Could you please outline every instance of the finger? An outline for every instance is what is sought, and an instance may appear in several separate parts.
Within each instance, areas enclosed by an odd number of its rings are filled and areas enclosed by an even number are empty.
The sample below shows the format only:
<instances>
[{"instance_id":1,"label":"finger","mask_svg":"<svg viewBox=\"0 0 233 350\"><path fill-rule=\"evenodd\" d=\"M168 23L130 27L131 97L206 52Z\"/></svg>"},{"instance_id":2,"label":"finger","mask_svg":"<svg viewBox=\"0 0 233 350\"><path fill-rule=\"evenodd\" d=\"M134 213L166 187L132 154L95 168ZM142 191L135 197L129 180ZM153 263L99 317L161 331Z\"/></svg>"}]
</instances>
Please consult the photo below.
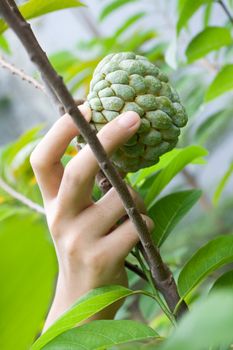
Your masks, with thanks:
<instances>
[{"instance_id":1,"label":"finger","mask_svg":"<svg viewBox=\"0 0 233 350\"><path fill-rule=\"evenodd\" d=\"M41 190L44 201L52 199L56 196L62 179L64 169L61 163L61 159L68 145L75 136L79 134L77 127L70 116L71 115L65 114L56 122L36 147L32 153L30 159L31 164L35 174L39 186ZM90 109L84 105L78 107L85 118L90 121L91 115Z\"/></svg>"},{"instance_id":2,"label":"finger","mask_svg":"<svg viewBox=\"0 0 233 350\"><path fill-rule=\"evenodd\" d=\"M91 224L93 235L98 236L103 236L109 233L109 232L115 225L119 219L126 215L126 212L121 199L119 195L116 190L112 188L100 200L87 209L86 213L92 220ZM140 196L131 188L129 188L130 193L137 207L140 212L145 212L145 206Z\"/></svg>"},{"instance_id":3,"label":"finger","mask_svg":"<svg viewBox=\"0 0 233 350\"><path fill-rule=\"evenodd\" d=\"M98 171L99 167L96 159L88 144L68 163L67 167L66 167L58 195L58 199L60 198L62 205L70 208L70 213L75 210L76 214L86 207L86 204L81 201L78 201L78 198L90 198L92 190L93 180ZM133 136L140 124L140 118L136 112L126 112L103 127L97 135L107 154L109 156L120 146L127 142L128 139Z\"/></svg>"},{"instance_id":4,"label":"finger","mask_svg":"<svg viewBox=\"0 0 233 350\"><path fill-rule=\"evenodd\" d=\"M114 252L117 252L118 256L119 262L126 258L126 257L130 252L135 245L139 242L139 237L135 226L130 219L129 219L119 226L110 234L105 238L106 244L114 250ZM141 215L147 226L147 227L150 232L153 230L154 224L151 218L143 214L141 214Z\"/></svg>"}]
</instances>

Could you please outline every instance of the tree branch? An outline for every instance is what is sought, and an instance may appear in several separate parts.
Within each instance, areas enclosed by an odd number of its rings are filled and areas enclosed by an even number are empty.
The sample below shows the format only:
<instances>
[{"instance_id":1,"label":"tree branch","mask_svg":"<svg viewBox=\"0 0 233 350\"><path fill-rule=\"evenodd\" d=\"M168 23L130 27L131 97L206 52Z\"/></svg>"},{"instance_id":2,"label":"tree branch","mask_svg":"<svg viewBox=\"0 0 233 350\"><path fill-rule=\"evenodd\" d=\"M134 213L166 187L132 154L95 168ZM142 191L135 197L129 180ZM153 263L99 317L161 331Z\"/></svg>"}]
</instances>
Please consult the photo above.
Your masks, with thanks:
<instances>
[{"instance_id":1,"label":"tree branch","mask_svg":"<svg viewBox=\"0 0 233 350\"><path fill-rule=\"evenodd\" d=\"M77 107L75 102L64 83L62 77L58 75L51 65L45 53L40 46L33 32L29 23L27 23L19 11L14 1L1 0L0 5L0 10L3 17L8 24L14 31L21 41L29 55L30 59L37 67L45 80L45 83L49 85L52 90L76 124L85 140L90 146L101 168L113 187L115 187L121 198L127 213L137 229L141 242L149 262L152 276L156 284L157 288L163 295L172 313L180 298L179 297L175 281L168 267L162 260L158 248L154 246L152 238L145 223L136 207L127 187L122 179L107 156L94 131L83 117ZM187 308L184 302L179 310L179 317Z\"/></svg>"},{"instance_id":2,"label":"tree branch","mask_svg":"<svg viewBox=\"0 0 233 350\"><path fill-rule=\"evenodd\" d=\"M0 179L0 188L1 188L7 193L11 196L19 201L31 209L41 214L45 215L45 211L43 207L36 203L32 201L31 200L15 190L11 187L1 178Z\"/></svg>"},{"instance_id":3,"label":"tree branch","mask_svg":"<svg viewBox=\"0 0 233 350\"><path fill-rule=\"evenodd\" d=\"M232 24L233 24L233 17L226 5L222 0L217 0L217 1L222 8L223 10L226 14Z\"/></svg>"}]
</instances>

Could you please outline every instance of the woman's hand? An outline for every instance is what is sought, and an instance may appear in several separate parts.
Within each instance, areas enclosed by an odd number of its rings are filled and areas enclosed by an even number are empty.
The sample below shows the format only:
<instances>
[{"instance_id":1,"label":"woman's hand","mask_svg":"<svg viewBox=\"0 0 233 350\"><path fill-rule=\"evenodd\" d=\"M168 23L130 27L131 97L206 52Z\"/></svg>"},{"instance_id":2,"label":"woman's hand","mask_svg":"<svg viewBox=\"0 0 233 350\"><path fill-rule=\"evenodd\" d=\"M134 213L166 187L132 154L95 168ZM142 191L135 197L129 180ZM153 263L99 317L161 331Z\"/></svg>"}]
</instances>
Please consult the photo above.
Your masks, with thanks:
<instances>
[{"instance_id":1,"label":"woman's hand","mask_svg":"<svg viewBox=\"0 0 233 350\"><path fill-rule=\"evenodd\" d=\"M138 236L135 228L129 219L116 228L115 223L126 214L119 196L113 188L97 202L93 202L91 197L95 176L99 169L97 161L88 145L83 148L68 164L64 169L61 162L61 158L70 142L79 132L70 116L66 114L58 120L32 153L30 160L42 194L49 228L55 245L59 268L58 280L54 300L45 325L45 329L52 323L83 294L94 288L109 284L119 284L127 286L127 277L124 265L125 258L138 241ZM102 128L98 135L99 139L107 153L109 155L133 136L140 124L140 117L134 112L126 112ZM97 315L98 318L113 318L120 305L113 305ZM141 213L145 211L142 202L132 189L131 192ZM90 121L90 110L84 106L78 107L85 118ZM146 215L142 215L151 230L153 223Z\"/></svg>"}]
</instances>

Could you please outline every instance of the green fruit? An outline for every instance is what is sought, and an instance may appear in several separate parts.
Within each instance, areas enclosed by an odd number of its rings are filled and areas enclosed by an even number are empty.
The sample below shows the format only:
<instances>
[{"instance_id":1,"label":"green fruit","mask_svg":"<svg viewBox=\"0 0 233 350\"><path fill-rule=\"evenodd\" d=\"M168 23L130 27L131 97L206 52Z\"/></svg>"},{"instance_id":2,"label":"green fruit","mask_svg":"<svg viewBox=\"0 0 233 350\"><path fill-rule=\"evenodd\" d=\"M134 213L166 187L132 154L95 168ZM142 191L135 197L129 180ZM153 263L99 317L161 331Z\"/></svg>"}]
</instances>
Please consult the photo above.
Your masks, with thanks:
<instances>
[{"instance_id":1,"label":"green fruit","mask_svg":"<svg viewBox=\"0 0 233 350\"><path fill-rule=\"evenodd\" d=\"M163 154L174 148L177 143L180 132L180 128L186 125L187 121L187 116L184 108L180 102L179 97L168 81L167 75L161 72L159 68L149 62L147 58L135 54L131 52L125 52L107 55L98 65L95 70L90 86L90 92L87 97L87 103L92 110L92 118L91 123L97 132L107 123L114 119L121 113L125 111L135 111L141 116L141 124L136 134L123 146L116 151L112 157L113 162L121 172L133 172L145 167L151 166L159 161L159 157ZM77 141L83 142L80 136Z\"/></svg>"}]
</instances>

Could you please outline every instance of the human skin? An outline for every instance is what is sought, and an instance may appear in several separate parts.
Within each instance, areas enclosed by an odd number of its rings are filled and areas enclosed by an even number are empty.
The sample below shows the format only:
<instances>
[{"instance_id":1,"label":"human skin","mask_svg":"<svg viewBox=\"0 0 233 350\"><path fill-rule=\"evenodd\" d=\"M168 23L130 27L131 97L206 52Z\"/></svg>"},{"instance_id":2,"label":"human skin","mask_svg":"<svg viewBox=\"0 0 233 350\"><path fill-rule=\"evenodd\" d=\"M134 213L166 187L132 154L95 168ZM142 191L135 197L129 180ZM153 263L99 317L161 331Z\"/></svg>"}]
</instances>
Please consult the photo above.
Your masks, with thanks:
<instances>
[{"instance_id":1,"label":"human skin","mask_svg":"<svg viewBox=\"0 0 233 350\"><path fill-rule=\"evenodd\" d=\"M52 127L31 154L30 161L42 194L48 226L53 240L57 256L59 271L54 299L44 327L44 331L68 308L80 297L92 289L106 285L128 285L127 276L124 265L125 258L138 241L138 235L134 226L129 219L116 227L117 221L123 217L126 213L119 195L113 188L98 201L94 203L91 197L95 176L100 168L88 144L72 158L64 169L61 159L67 147L73 138L80 133L69 115L65 113ZM126 112L104 126L97 135L106 152L110 156L117 148L125 143L137 130L140 124L140 117L134 112ZM150 231L153 227L153 222L145 213L144 204L136 193L130 188L131 193L140 212ZM112 319L122 303L116 303L96 315L91 319ZM86 120L90 120L91 110L82 104L79 108Z\"/></svg>"}]
</instances>

